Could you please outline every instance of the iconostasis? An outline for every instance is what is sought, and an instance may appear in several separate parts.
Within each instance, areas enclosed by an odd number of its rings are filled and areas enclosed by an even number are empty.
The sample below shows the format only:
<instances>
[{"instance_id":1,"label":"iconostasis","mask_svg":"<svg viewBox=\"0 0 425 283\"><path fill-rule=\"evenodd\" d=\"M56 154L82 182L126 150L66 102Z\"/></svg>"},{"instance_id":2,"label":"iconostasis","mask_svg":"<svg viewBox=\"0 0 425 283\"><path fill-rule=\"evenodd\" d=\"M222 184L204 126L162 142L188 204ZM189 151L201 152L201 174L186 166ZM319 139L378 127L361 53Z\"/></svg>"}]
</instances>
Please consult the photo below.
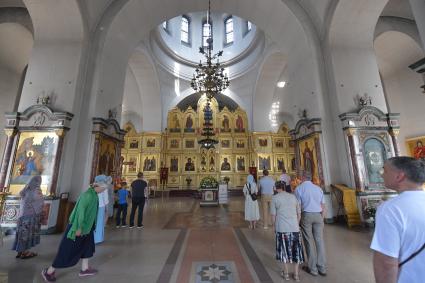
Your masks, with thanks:
<instances>
[{"instance_id":1,"label":"iconostasis","mask_svg":"<svg viewBox=\"0 0 425 283\"><path fill-rule=\"evenodd\" d=\"M282 125L277 133L265 132L248 132L248 121L246 112L237 106L231 105L212 99L210 107L213 113L213 126L216 139L218 143L214 149L207 150L198 146L198 140L203 138L201 134L204 121L204 115L203 110L206 104L206 98L201 96L198 101L186 107L177 107L169 111L166 130L162 132L147 132L137 133L131 123L124 126L127 132L125 139L125 145L122 151L124 163L122 175L128 181L134 180L139 171L143 171L146 178L152 187L159 186L160 167L168 167L168 173L167 189L197 189L203 177L212 176L219 180L228 180L230 188L242 188L245 183L250 167L257 167L260 177L263 169L268 169L271 175L277 178L284 167L291 174L295 174L295 150L290 141L291 137L286 126Z\"/></svg>"}]
</instances>

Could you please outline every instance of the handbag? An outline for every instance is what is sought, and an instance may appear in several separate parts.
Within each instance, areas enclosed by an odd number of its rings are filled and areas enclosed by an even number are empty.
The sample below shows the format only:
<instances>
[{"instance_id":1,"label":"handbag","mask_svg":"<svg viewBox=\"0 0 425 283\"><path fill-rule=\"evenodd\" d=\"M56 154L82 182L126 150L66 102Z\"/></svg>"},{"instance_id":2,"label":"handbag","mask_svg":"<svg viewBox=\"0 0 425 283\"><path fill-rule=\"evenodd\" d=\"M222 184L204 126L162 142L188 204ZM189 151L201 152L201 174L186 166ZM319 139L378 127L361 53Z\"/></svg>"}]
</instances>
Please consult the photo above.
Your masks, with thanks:
<instances>
[{"instance_id":1,"label":"handbag","mask_svg":"<svg viewBox=\"0 0 425 283\"><path fill-rule=\"evenodd\" d=\"M255 194L251 193L251 188L250 184L246 184L248 185L247 187L252 200L252 201L256 201L257 199L257 194L253 193Z\"/></svg>"}]
</instances>

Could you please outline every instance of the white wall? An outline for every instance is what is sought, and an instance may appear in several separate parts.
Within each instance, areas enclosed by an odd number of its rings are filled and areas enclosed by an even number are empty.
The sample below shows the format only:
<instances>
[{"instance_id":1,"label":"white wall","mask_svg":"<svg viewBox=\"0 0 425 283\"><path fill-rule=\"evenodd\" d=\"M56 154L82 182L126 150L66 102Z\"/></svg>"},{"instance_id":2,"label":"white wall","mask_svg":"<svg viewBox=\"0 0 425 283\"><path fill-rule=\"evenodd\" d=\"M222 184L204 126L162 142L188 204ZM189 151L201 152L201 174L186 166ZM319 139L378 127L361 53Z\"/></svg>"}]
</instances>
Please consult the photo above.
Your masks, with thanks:
<instances>
[{"instance_id":1,"label":"white wall","mask_svg":"<svg viewBox=\"0 0 425 283\"><path fill-rule=\"evenodd\" d=\"M396 113L400 113L400 131L399 136L400 154L403 155L409 154L407 153L405 139L420 136L425 136L425 116L424 112L425 100L425 96L419 87L423 84L423 82L420 75L411 70L406 68L383 80L391 112Z\"/></svg>"}]
</instances>

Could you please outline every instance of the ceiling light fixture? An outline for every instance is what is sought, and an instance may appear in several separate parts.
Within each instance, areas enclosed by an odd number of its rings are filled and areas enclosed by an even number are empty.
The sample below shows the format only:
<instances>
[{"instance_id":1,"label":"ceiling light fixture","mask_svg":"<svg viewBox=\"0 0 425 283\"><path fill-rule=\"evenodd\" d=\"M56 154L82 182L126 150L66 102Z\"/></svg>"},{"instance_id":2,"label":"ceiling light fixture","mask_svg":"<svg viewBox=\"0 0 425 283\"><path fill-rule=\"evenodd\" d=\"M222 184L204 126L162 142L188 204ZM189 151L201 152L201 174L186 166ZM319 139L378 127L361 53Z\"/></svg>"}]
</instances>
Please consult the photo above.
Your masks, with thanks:
<instances>
[{"instance_id":1,"label":"ceiling light fixture","mask_svg":"<svg viewBox=\"0 0 425 283\"><path fill-rule=\"evenodd\" d=\"M191 87L197 92L205 93L207 99L207 103L203 110L204 112L204 122L202 134L205 138L198 141L201 147L207 149L214 148L218 141L213 139L214 133L212 120L212 110L210 106L210 100L229 87L230 83L227 74L224 73L225 69L221 65L218 58L223 55L223 51L220 51L213 55L212 51L213 49L212 24L210 24L211 8L210 0L208 2L207 21L209 29L209 33L206 47L203 46L199 47L199 52L205 56L206 62L204 63L200 62L195 70L195 72L191 81ZM212 62L216 59L216 63Z\"/></svg>"},{"instance_id":2,"label":"ceiling light fixture","mask_svg":"<svg viewBox=\"0 0 425 283\"><path fill-rule=\"evenodd\" d=\"M277 83L277 87L282 88L284 88L286 86L286 82L284 81L280 81Z\"/></svg>"}]
</instances>

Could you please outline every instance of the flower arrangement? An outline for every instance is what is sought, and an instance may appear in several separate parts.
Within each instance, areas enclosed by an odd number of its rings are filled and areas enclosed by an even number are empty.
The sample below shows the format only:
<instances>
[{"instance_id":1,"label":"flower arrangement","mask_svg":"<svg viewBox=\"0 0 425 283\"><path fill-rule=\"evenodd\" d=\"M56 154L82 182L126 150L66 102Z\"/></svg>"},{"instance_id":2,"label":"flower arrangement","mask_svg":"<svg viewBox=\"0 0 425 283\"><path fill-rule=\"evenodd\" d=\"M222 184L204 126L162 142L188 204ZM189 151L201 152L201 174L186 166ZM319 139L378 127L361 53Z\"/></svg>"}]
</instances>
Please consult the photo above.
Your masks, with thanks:
<instances>
[{"instance_id":1,"label":"flower arrangement","mask_svg":"<svg viewBox=\"0 0 425 283\"><path fill-rule=\"evenodd\" d=\"M376 214L376 207L372 206L367 206L364 210L363 212L366 219L370 219L370 218L374 219Z\"/></svg>"},{"instance_id":2,"label":"flower arrangement","mask_svg":"<svg viewBox=\"0 0 425 283\"><path fill-rule=\"evenodd\" d=\"M216 179L215 178L211 176L203 177L200 183L200 187L203 188L214 188L218 187L218 183Z\"/></svg>"}]
</instances>

